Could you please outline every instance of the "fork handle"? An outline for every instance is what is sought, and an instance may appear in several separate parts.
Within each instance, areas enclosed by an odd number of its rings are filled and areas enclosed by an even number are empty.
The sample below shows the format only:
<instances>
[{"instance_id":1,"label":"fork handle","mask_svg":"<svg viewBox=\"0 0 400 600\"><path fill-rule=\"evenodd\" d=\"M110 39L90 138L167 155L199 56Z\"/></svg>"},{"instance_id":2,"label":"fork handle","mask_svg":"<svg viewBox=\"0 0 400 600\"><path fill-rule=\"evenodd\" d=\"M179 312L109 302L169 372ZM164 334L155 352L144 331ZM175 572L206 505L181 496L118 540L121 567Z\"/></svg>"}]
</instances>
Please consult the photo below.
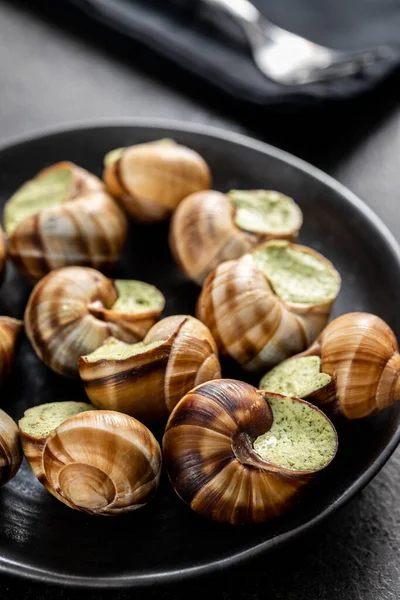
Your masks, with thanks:
<instances>
[{"instance_id":1,"label":"fork handle","mask_svg":"<svg viewBox=\"0 0 400 600\"><path fill-rule=\"evenodd\" d=\"M211 6L218 7L223 9L234 17L243 25L252 25L257 26L259 23L261 18L261 14L255 6L248 0L202 0L207 4Z\"/></svg>"},{"instance_id":2,"label":"fork handle","mask_svg":"<svg viewBox=\"0 0 400 600\"><path fill-rule=\"evenodd\" d=\"M241 25L249 39L250 43L262 33L263 37L268 38L272 41L282 34L294 36L294 35L281 28L270 21L248 0L199 0L211 7L217 7L223 9L228 14L232 16Z\"/></svg>"}]
</instances>

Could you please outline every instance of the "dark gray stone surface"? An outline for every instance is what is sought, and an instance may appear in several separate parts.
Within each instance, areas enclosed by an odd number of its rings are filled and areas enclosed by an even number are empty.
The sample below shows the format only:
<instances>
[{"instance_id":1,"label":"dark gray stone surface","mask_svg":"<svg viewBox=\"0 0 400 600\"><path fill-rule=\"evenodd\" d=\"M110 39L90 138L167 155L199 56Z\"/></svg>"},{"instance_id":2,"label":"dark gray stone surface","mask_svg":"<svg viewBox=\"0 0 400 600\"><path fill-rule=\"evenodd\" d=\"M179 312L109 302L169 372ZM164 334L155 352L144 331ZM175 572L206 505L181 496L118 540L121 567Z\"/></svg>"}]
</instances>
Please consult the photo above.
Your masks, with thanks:
<instances>
[{"instance_id":1,"label":"dark gray stone surface","mask_svg":"<svg viewBox=\"0 0 400 600\"><path fill-rule=\"evenodd\" d=\"M45 16L28 7L29 2L0 2L0 144L16 135L69 121L107 117L137 116L170 118L216 125L249 134L294 152L330 172L364 199L400 238L399 188L400 122L399 76L395 76L373 95L346 106L327 107L317 114L253 116L242 112L235 114L222 99L206 100L204 90L187 89L177 75L172 76L153 59L123 46L110 50L112 40L96 29L77 27L69 17ZM111 598L124 600L133 596L171 600L190 597L195 592L208 598L270 600L397 600L400 594L400 450L362 494L328 522L293 546L278 553L243 565L220 576L163 588L121 593L82 593L48 587L3 577L0 582L0 600L19 598L30 600L87 598Z\"/></svg>"}]
</instances>

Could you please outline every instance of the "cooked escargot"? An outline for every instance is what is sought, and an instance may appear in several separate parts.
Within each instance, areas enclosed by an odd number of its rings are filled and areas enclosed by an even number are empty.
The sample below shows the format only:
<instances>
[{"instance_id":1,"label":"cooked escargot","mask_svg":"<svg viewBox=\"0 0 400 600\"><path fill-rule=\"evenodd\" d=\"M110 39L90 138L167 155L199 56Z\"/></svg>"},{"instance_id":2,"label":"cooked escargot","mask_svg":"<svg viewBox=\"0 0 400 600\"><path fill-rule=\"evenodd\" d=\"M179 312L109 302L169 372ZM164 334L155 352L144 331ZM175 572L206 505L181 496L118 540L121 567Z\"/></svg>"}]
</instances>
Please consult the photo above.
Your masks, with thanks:
<instances>
[{"instance_id":1,"label":"cooked escargot","mask_svg":"<svg viewBox=\"0 0 400 600\"><path fill-rule=\"evenodd\" d=\"M56 498L71 508L95 515L119 515L142 507L151 499L157 489L161 468L161 451L158 443L150 431L136 419L113 411L98 411L88 404L76 402L56 402L30 408L19 422L23 451L36 477Z\"/></svg>"},{"instance_id":2,"label":"cooked escargot","mask_svg":"<svg viewBox=\"0 0 400 600\"><path fill-rule=\"evenodd\" d=\"M400 358L397 340L391 328L380 318L368 313L350 313L338 317L327 326L309 350L284 362L265 375L261 381L260 388L305 398L330 413L335 414L339 412L349 419L356 419L368 416L378 412L400 400Z\"/></svg>"},{"instance_id":3,"label":"cooked escargot","mask_svg":"<svg viewBox=\"0 0 400 600\"><path fill-rule=\"evenodd\" d=\"M164 458L169 477L176 492L193 510L208 518L229 523L259 523L283 514L296 502L298 494L311 478L333 460L337 450L337 434L332 424L320 410L305 401L267 392L262 392L245 383L232 380L218 380L200 385L188 393L176 406L169 419L163 441Z\"/></svg>"},{"instance_id":4,"label":"cooked escargot","mask_svg":"<svg viewBox=\"0 0 400 600\"><path fill-rule=\"evenodd\" d=\"M210 171L204 159L196 152L171 140L167 139L132 146L111 151L104 159L105 167L103 177L109 192L118 199L127 212L137 221L150 223L166 219L175 209L182 200L191 193L209 188L211 183Z\"/></svg>"},{"instance_id":5,"label":"cooked escargot","mask_svg":"<svg viewBox=\"0 0 400 600\"><path fill-rule=\"evenodd\" d=\"M85 170L69 162L61 162L39 172L34 178L23 185L6 203L4 214L4 222L8 243L9 256L20 272L35 280L40 278L53 269L71 265L78 265L104 268L117 261L125 242L127 231L127 219L122 210L106 191L103 183L96 177Z\"/></svg>"},{"instance_id":6,"label":"cooked escargot","mask_svg":"<svg viewBox=\"0 0 400 600\"><path fill-rule=\"evenodd\" d=\"M78 376L77 360L82 355L90 353L100 346L108 337L112 336L128 343L141 341L163 311L165 300L162 294L154 286L138 281L110 280L96 270L84 267L66 267L50 273L37 283L30 296L25 313L25 325L27 334L38 356L53 370L63 375Z\"/></svg>"},{"instance_id":7,"label":"cooked escargot","mask_svg":"<svg viewBox=\"0 0 400 600\"><path fill-rule=\"evenodd\" d=\"M1 227L0 228L0 286L4 278L5 269L6 265L7 252L7 248L3 231Z\"/></svg>"},{"instance_id":8,"label":"cooked escargot","mask_svg":"<svg viewBox=\"0 0 400 600\"><path fill-rule=\"evenodd\" d=\"M216 345L207 327L195 318L183 315L167 317L152 327L142 342L130 345L113 339L107 341L92 353L79 359L79 372L89 398L94 405L100 408L114 410L129 414L147 424L166 422L168 415L183 396L191 389L200 383L221 377L221 372Z\"/></svg>"},{"instance_id":9,"label":"cooked escargot","mask_svg":"<svg viewBox=\"0 0 400 600\"><path fill-rule=\"evenodd\" d=\"M307 348L327 324L332 306L340 288L340 277L331 262L312 249L284 241L270 241L258 247L250 253L237 260L220 264L207 278L202 289L197 306L197 315L209 328L221 352L231 357L249 370L259 370L276 364L288 357Z\"/></svg>"},{"instance_id":10,"label":"cooked escargot","mask_svg":"<svg viewBox=\"0 0 400 600\"><path fill-rule=\"evenodd\" d=\"M170 246L176 260L185 274L200 285L208 273L222 262L240 257L257 245L270 239L295 239L302 224L302 212L292 199L275 191L259 190L244 191L234 190L226 194L210 190L189 195L179 206L172 217L170 235Z\"/></svg>"},{"instance_id":11,"label":"cooked escargot","mask_svg":"<svg viewBox=\"0 0 400 600\"><path fill-rule=\"evenodd\" d=\"M13 318L2 316L0 319L0 382L9 375L14 365L16 354L16 346L18 339L23 327L23 322Z\"/></svg>"},{"instance_id":12,"label":"cooked escargot","mask_svg":"<svg viewBox=\"0 0 400 600\"><path fill-rule=\"evenodd\" d=\"M22 453L18 429L17 425L9 415L0 409L0 486L5 484L15 476L20 466L22 459Z\"/></svg>"}]
</instances>

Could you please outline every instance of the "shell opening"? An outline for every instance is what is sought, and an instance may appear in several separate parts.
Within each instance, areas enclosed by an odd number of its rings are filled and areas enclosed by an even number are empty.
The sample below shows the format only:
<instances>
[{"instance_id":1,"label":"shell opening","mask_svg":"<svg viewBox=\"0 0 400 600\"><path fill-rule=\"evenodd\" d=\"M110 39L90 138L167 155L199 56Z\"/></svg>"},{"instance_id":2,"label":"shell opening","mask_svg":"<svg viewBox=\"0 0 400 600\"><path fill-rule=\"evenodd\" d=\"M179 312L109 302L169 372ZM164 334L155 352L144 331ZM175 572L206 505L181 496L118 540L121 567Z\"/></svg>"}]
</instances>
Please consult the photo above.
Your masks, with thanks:
<instances>
[{"instance_id":1,"label":"shell opening","mask_svg":"<svg viewBox=\"0 0 400 600\"><path fill-rule=\"evenodd\" d=\"M292 199L276 191L262 190L253 190L249 191L233 190L226 194L236 207L236 213L234 219L235 224L240 228L247 231L256 233L289 235L292 233L296 234L301 225L302 219L302 214L299 208Z\"/></svg>"},{"instance_id":2,"label":"shell opening","mask_svg":"<svg viewBox=\"0 0 400 600\"><path fill-rule=\"evenodd\" d=\"M327 385L331 382L331 376L321 372L321 359L317 356L308 356L304 357L290 359L283 362L267 373L261 380L259 385L260 389L293 397L304 398Z\"/></svg>"},{"instance_id":3,"label":"shell opening","mask_svg":"<svg viewBox=\"0 0 400 600\"><path fill-rule=\"evenodd\" d=\"M266 275L275 293L284 301L293 303L306 304L325 303L335 299L340 289L340 276L331 263L316 253L308 251L300 246L296 246L283 241L268 243L261 248L248 255L255 265L259 269Z\"/></svg>"},{"instance_id":4,"label":"shell opening","mask_svg":"<svg viewBox=\"0 0 400 600\"><path fill-rule=\"evenodd\" d=\"M60 205L68 196L73 180L73 174L71 169L65 168L61 168L39 176L21 186L8 201L5 206L4 219L5 232L9 236L13 233L17 226L28 217L36 214L45 209Z\"/></svg>"},{"instance_id":5,"label":"shell opening","mask_svg":"<svg viewBox=\"0 0 400 600\"><path fill-rule=\"evenodd\" d=\"M106 167L111 165L116 162L121 158L124 153L126 149L126 147L120 147L122 148L118 148L114 149L106 154L103 160L104 166Z\"/></svg>"},{"instance_id":6,"label":"shell opening","mask_svg":"<svg viewBox=\"0 0 400 600\"><path fill-rule=\"evenodd\" d=\"M139 342L134 344L128 344L112 338L108 340L101 346L89 355L82 357L87 363L93 363L102 360L123 360L139 354L145 353L158 347L164 344L167 340L159 340L147 343L143 342Z\"/></svg>"},{"instance_id":7,"label":"shell opening","mask_svg":"<svg viewBox=\"0 0 400 600\"><path fill-rule=\"evenodd\" d=\"M29 409L25 411L24 416L19 422L19 427L24 434L37 438L44 438L65 421L71 417L85 411L97 410L91 404L80 402L66 401L64 402L56 402L44 404Z\"/></svg>"},{"instance_id":8,"label":"shell opening","mask_svg":"<svg viewBox=\"0 0 400 600\"><path fill-rule=\"evenodd\" d=\"M110 166L121 158L127 148L128 147L117 148L112 150L106 154L103 160L104 167ZM165 138L151 142L146 143L146 145L156 145L154 144L161 145L159 144L166 145L174 145L177 143L173 140L168 138Z\"/></svg>"},{"instance_id":9,"label":"shell opening","mask_svg":"<svg viewBox=\"0 0 400 600\"><path fill-rule=\"evenodd\" d=\"M66 465L61 470L58 477L58 485L63 496L78 508L93 512L102 510L112 503L116 495L116 489L111 479L105 472L98 468L91 465L78 463L74 463Z\"/></svg>"},{"instance_id":10,"label":"shell opening","mask_svg":"<svg viewBox=\"0 0 400 600\"><path fill-rule=\"evenodd\" d=\"M254 451L264 460L274 465L296 471L317 471L327 466L335 456L337 448L337 435L333 426L326 416L317 409L305 402L293 398L265 396L273 412L273 424L268 432L256 438L253 444Z\"/></svg>"},{"instance_id":11,"label":"shell opening","mask_svg":"<svg viewBox=\"0 0 400 600\"><path fill-rule=\"evenodd\" d=\"M160 291L154 286L141 281L131 280L115 280L114 285L118 294L118 298L110 309L117 312L138 314L156 311L162 312L164 305L164 297Z\"/></svg>"}]
</instances>

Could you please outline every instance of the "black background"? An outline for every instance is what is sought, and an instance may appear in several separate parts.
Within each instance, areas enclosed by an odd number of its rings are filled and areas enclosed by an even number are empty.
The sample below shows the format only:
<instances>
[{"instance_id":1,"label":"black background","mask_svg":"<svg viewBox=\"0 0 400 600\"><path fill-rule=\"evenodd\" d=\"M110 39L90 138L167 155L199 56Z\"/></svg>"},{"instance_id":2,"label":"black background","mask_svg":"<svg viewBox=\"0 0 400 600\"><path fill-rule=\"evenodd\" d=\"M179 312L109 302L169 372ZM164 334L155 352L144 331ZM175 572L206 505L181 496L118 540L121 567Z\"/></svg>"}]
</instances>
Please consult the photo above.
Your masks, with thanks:
<instances>
[{"instance_id":1,"label":"black background","mask_svg":"<svg viewBox=\"0 0 400 600\"><path fill-rule=\"evenodd\" d=\"M25 2L0 2L0 143L18 134L73 120L105 117L138 116L172 118L212 124L247 133L295 153L331 173L366 200L390 227L396 237L400 237L399 197L400 193L400 124L399 75L394 75L374 93L355 102L324 106L306 113L256 115L216 94L208 95L177 71L171 72L164 63L142 49L120 42L100 28L77 23L74 13L57 14L44 2L34 10ZM316 531L276 555L262 558L211 578L153 589L106 593L80 593L2 577L0 584L0 598L119 598L186 598L195 593L212 598L297 599L391 600L400 597L399 559L400 543L400 455L399 450L369 487L348 506Z\"/></svg>"}]
</instances>

